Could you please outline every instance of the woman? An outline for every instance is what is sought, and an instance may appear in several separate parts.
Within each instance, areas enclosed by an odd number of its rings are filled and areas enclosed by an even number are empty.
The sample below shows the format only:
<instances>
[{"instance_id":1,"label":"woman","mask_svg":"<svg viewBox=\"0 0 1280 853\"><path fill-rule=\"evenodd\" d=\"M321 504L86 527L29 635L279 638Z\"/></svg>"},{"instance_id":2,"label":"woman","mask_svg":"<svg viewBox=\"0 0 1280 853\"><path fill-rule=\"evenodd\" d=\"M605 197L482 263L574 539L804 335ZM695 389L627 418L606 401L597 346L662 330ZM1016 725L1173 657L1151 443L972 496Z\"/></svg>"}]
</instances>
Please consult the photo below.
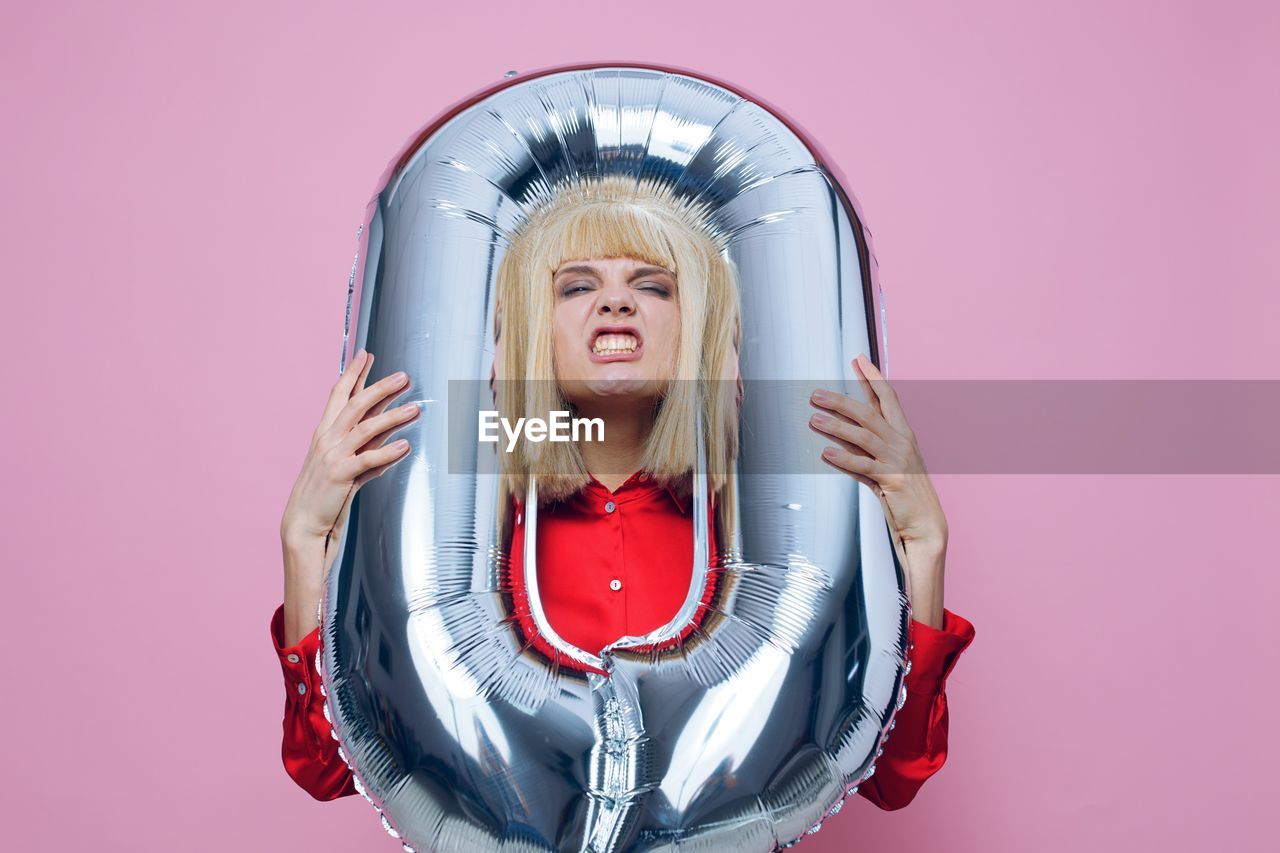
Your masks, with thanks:
<instances>
[{"instance_id":1,"label":"woman","mask_svg":"<svg viewBox=\"0 0 1280 853\"><path fill-rule=\"evenodd\" d=\"M509 585L519 626L530 644L566 665L586 668L559 654L533 623L523 585L523 499L528 476L535 476L539 495L538 577L546 620L563 641L594 653L621 636L647 634L674 618L689 590L693 535L688 503L697 418L702 415L716 531L728 530L727 506L714 495L734 485L728 473L736 444L736 414L723 393L699 393L735 385L740 324L732 271L706 223L704 210L679 202L659 186L604 179L562 191L515 235L499 269L494 389L504 418L566 410L605 422L603 441L522 443L502 459L510 549ZM948 722L944 680L975 634L970 623L942 607L947 524L898 401L870 362L857 359L868 404L819 388L810 427L834 440L826 461L876 490L894 529L914 609L912 668L906 678L908 696L872 778L859 787L860 794L883 809L902 808L946 759ZM384 411L408 381L401 373L364 388L373 356L360 352L335 385L282 520L286 598L272 620L272 633L287 684L282 757L289 775L316 799L327 800L356 793L323 714L314 662L319 640L315 616L327 572L355 490L405 457L407 443L384 444L390 432L416 417L416 405ZM713 595L718 572L709 571L703 604ZM694 629L706 611L701 608L684 634Z\"/></svg>"},{"instance_id":2,"label":"woman","mask_svg":"<svg viewBox=\"0 0 1280 853\"><path fill-rule=\"evenodd\" d=\"M525 442L498 456L515 518L507 552L515 607L525 638L549 656L557 656L531 618L523 586L523 504L529 476L536 476L539 501L539 585L559 618L547 620L564 641L594 654L621 635L647 633L662 626L679 611L689 591L693 534L689 504L699 414L704 425L711 510L716 510L716 495L733 484L727 475L736 452L737 342L742 332L736 285L703 206L677 200L664 185L610 177L567 186L536 211L512 241L497 274L495 374L497 407L504 418L549 417L554 410L605 423L603 439L573 443ZM702 602L713 594L717 573L710 571ZM558 656L561 665L583 670L568 656ZM702 619L702 609L685 628L686 635ZM733 521L723 516L715 529L726 530ZM735 503L719 501L724 513Z\"/></svg>"}]
</instances>

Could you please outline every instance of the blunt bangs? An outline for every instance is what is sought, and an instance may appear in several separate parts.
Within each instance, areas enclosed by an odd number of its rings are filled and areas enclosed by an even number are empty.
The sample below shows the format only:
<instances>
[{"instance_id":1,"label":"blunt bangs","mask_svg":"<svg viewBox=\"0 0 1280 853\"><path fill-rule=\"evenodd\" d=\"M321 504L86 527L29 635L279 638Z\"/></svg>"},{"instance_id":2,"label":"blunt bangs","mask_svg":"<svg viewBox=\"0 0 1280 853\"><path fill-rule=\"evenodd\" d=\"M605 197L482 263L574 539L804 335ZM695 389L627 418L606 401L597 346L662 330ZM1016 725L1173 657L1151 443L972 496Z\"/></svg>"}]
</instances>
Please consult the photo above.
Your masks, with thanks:
<instances>
[{"instance_id":1,"label":"blunt bangs","mask_svg":"<svg viewBox=\"0 0 1280 853\"><path fill-rule=\"evenodd\" d=\"M549 229L560 233L549 235L549 253L544 260L553 272L566 262L598 258L632 258L667 269L679 276L670 232L671 223L663 223L653 214L633 204L612 202L591 204L566 212L562 222L550 224Z\"/></svg>"}]
</instances>

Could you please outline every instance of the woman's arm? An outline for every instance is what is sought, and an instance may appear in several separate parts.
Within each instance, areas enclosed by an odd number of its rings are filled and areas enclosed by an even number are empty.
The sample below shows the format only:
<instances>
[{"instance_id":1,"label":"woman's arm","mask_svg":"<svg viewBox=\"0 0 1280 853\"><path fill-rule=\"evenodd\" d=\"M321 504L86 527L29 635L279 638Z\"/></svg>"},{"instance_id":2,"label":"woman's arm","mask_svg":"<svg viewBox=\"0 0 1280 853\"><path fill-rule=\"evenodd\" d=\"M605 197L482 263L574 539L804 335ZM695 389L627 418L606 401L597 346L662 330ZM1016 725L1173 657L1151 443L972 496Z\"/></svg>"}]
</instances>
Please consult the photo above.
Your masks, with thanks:
<instances>
[{"instance_id":1,"label":"woman's arm","mask_svg":"<svg viewBox=\"0 0 1280 853\"><path fill-rule=\"evenodd\" d=\"M944 608L944 568L949 528L916 440L895 391L865 355L853 360L866 401L860 401L839 393L818 389L811 402L820 411L811 418L810 427L837 442L823 451L823 459L873 490L882 502L893 545L903 567L914 618L911 627L914 644L911 670L904 680L908 698L895 717L895 726L876 764L876 773L859 787L859 793L883 809L906 807L926 780L940 769L946 759L949 716L944 682L959 655L974 638L972 625Z\"/></svg>"},{"instance_id":2,"label":"woman's arm","mask_svg":"<svg viewBox=\"0 0 1280 853\"><path fill-rule=\"evenodd\" d=\"M326 547L325 537L282 531L282 545L284 569L284 596L281 640L284 645L296 645L317 627L317 610L323 594L323 584L337 549ZM314 566L323 566L318 573Z\"/></svg>"},{"instance_id":3,"label":"woman's arm","mask_svg":"<svg viewBox=\"0 0 1280 853\"><path fill-rule=\"evenodd\" d=\"M360 349L333 387L319 425L314 430L301 470L295 482L279 525L284 552L285 641L293 645L316 625L315 614L326 574L334 558L356 493L367 481L374 479L404 458L409 448L407 440L384 445L391 433L418 417L418 404L410 403L389 412L384 411L408 380L403 371L385 378L365 389L364 385L375 357Z\"/></svg>"},{"instance_id":4,"label":"woman's arm","mask_svg":"<svg viewBox=\"0 0 1280 853\"><path fill-rule=\"evenodd\" d=\"M271 624L271 634L284 675L286 694L282 756L289 775L317 799L328 800L354 792L349 771L337 755L337 744L329 735L330 727L323 714L323 699L318 693L320 681L313 662L318 645L317 608L357 490L404 458L409 449L407 440L385 444L391 433L418 416L418 405L410 403L389 412L384 411L409 380L403 371L364 387L375 356L362 349L355 354L332 389L282 517L280 527L284 561L284 604L277 610Z\"/></svg>"},{"instance_id":5,"label":"woman's arm","mask_svg":"<svg viewBox=\"0 0 1280 853\"><path fill-rule=\"evenodd\" d=\"M324 699L319 692L321 679L315 667L315 659L319 644L319 629L315 628L293 645L285 645L284 632L285 608L282 604L276 611L271 622L272 640L280 661L286 689L286 697L283 724L282 761L289 776L315 799L325 801L356 794L352 773L338 754L338 742L330 736L331 727L323 712Z\"/></svg>"},{"instance_id":6,"label":"woman's arm","mask_svg":"<svg viewBox=\"0 0 1280 853\"><path fill-rule=\"evenodd\" d=\"M875 762L876 769L871 778L859 786L858 793L881 809L890 810L903 808L909 804L926 781L942 767L946 760L948 745L949 711L945 692L946 680L959 657L976 635L969 621L944 608L941 630L915 620L911 624L912 643L911 668L905 679L907 699L894 718L894 725L884 745L883 753Z\"/></svg>"}]
</instances>

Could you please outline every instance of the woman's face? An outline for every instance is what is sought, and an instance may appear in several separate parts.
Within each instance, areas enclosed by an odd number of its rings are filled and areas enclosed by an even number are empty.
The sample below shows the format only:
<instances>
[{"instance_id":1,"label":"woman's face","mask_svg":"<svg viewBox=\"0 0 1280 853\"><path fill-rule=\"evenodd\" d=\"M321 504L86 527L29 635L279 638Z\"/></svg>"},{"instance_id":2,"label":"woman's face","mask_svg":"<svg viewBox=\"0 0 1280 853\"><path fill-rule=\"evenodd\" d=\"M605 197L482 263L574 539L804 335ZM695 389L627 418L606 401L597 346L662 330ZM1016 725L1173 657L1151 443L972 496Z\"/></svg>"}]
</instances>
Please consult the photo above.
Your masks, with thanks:
<instances>
[{"instance_id":1,"label":"woman's face","mask_svg":"<svg viewBox=\"0 0 1280 853\"><path fill-rule=\"evenodd\" d=\"M562 264L553 276L554 300L554 352L556 375L566 399L578 406L605 403L605 398L627 398L648 404L662 395L674 374L680 331L680 316L676 276L669 270L631 258L572 260Z\"/></svg>"}]
</instances>

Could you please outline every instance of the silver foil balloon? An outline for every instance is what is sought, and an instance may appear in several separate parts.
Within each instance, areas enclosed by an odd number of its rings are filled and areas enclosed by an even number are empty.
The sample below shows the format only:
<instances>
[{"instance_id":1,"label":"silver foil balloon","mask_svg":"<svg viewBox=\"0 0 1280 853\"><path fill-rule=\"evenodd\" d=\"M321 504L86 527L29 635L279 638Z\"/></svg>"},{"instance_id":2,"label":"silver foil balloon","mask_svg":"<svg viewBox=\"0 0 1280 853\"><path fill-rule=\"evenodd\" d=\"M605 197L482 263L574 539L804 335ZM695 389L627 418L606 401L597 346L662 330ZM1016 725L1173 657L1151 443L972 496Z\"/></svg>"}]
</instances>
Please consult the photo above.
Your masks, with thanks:
<instances>
[{"instance_id":1,"label":"silver foil balloon","mask_svg":"<svg viewBox=\"0 0 1280 853\"><path fill-rule=\"evenodd\" d=\"M388 168L371 200L352 277L342 366L360 346L377 354L372 380L405 369L422 416L402 431L414 452L357 493L321 608L322 668L327 715L360 790L407 850L772 850L812 833L866 777L904 699L910 605L881 504L866 486L812 464L825 442L807 431L807 394L821 381L853 384L852 357L864 351L881 365L874 256L858 208L819 149L778 113L724 84L676 69L613 66L562 68L515 76L455 106L415 135ZM566 180L617 174L659 178L711 204L739 273L744 327L741 368L744 380L796 380L797 394L743 400L738 519L715 566L706 567L708 524L705 501L695 500L695 573L685 610L664 629L596 651L571 648L555 637L542 614L533 559L526 567L533 617L566 656L597 663L609 676L574 672L519 640L497 523L498 477L476 473L490 445L451 449L471 456L451 467L448 423L451 380L465 379L479 410L492 366L494 277L510 234ZM628 652L627 647L675 636L693 611L707 570L723 573L709 619L680 646L656 653ZM536 556L536 499L530 499L524 553ZM694 486L705 494L707 474L699 467Z\"/></svg>"}]
</instances>

